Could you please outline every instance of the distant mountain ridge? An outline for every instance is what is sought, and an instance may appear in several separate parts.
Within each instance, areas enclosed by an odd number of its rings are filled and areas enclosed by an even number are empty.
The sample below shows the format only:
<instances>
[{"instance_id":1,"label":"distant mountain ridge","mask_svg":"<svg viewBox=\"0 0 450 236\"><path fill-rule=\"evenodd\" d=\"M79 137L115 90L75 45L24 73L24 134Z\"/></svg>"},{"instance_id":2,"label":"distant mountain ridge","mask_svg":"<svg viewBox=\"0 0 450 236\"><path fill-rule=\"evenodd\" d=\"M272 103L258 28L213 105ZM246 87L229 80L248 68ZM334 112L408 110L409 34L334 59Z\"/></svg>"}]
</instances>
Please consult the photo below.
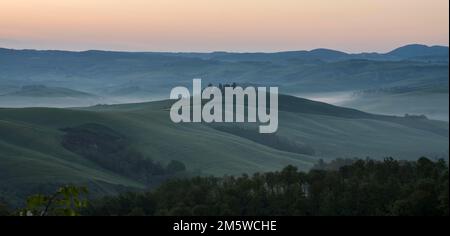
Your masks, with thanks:
<instances>
[{"instance_id":1,"label":"distant mountain ridge","mask_svg":"<svg viewBox=\"0 0 450 236\"><path fill-rule=\"evenodd\" d=\"M449 54L449 49L448 47L440 46L429 46L417 44L410 44L412 45L407 45L396 49L386 54L387 55L394 56L400 58L410 58L428 56L436 55L437 56L448 56Z\"/></svg>"},{"instance_id":2,"label":"distant mountain ridge","mask_svg":"<svg viewBox=\"0 0 450 236\"><path fill-rule=\"evenodd\" d=\"M290 59L300 59L311 58L328 61L335 61L357 59L384 60L407 60L409 59L416 60L424 56L448 57L449 53L449 48L445 46L429 46L417 44L411 44L393 50L387 53L368 52L358 53L347 53L331 49L321 48L308 51L292 51L272 53L223 53L212 58L219 59L229 59L235 57L242 59L252 60L257 60L271 54L279 58Z\"/></svg>"},{"instance_id":3,"label":"distant mountain ridge","mask_svg":"<svg viewBox=\"0 0 450 236\"><path fill-rule=\"evenodd\" d=\"M0 53L16 53L33 54L37 53L54 54L54 55L67 53L72 54L95 54L99 55L122 54L132 54L136 55L140 54L147 55L153 54L166 55L178 55L202 58L207 59L230 59L236 56L242 59L252 60L257 60L268 56L272 56L276 58L302 58L306 57L325 60L338 60L361 59L397 60L405 60L417 57L430 56L449 56L449 46L430 46L419 44L410 44L395 49L386 53L370 52L352 53L348 53L337 50L323 48L319 48L311 50L299 50L276 52L223 52L200 53L192 52L137 52L115 51L92 50L82 51L46 50L22 49L22 50L2 48L0 46Z\"/></svg>"}]
</instances>

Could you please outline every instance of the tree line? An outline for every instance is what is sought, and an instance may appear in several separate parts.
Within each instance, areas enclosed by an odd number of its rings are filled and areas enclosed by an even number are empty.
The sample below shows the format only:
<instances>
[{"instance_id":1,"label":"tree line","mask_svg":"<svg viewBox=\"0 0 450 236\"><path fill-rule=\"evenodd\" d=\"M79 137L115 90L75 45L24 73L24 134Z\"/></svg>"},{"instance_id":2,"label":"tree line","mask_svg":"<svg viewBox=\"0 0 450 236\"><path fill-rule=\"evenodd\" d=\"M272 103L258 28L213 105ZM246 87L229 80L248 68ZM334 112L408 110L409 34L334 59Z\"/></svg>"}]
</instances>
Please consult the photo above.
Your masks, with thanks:
<instances>
[{"instance_id":1,"label":"tree line","mask_svg":"<svg viewBox=\"0 0 450 236\"><path fill-rule=\"evenodd\" d=\"M426 158L421 158L416 161L398 161L388 157L385 161L365 160L352 160L351 164L342 166L337 169L317 167L307 173L299 171L296 167L289 166L278 172L258 173L251 176L245 175L238 177L229 176L220 178L214 177L198 177L187 179L178 179L169 181L159 187L154 191L142 193L127 193L114 197L107 197L90 203L85 213L89 215L201 215L250 215L254 216L291 215L317 216L321 215L342 216L373 215L382 216L449 215L449 186L448 165L444 160L432 161Z\"/></svg>"},{"instance_id":2,"label":"tree line","mask_svg":"<svg viewBox=\"0 0 450 236\"><path fill-rule=\"evenodd\" d=\"M448 164L445 160L432 161L426 158L421 158L416 161L401 161L388 158L382 161L370 160L342 159L329 163L319 162L317 166L308 172L303 172L291 165L278 172L257 173L251 176L199 177L168 180L152 191L142 192L129 192L84 202L81 208L71 211L64 209L74 215L100 215L104 216L121 215L143 215L204 216L208 215L221 216L235 215L268 216L285 215L318 216L322 215L333 216L441 216L449 216L449 171ZM0 204L0 214L13 214L5 205ZM34 203L34 209L43 209Z\"/></svg>"}]
</instances>

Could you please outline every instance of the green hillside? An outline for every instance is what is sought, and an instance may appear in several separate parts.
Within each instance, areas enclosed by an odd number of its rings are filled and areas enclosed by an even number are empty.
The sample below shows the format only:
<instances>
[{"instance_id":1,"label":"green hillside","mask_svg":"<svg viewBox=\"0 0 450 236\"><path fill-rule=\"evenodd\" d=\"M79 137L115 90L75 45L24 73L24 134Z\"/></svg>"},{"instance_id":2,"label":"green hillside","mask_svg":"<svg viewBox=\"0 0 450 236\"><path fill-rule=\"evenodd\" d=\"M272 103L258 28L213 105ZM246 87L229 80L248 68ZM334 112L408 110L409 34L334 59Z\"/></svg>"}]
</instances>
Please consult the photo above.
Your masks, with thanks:
<instances>
[{"instance_id":1,"label":"green hillside","mask_svg":"<svg viewBox=\"0 0 450 236\"><path fill-rule=\"evenodd\" d=\"M75 139L79 137L116 137L124 146L119 153L145 164L140 158L151 160L164 167L174 160L182 162L190 175L223 175L271 171L279 169L289 164L294 165L303 170L309 169L320 159L333 159L339 157L363 157L381 158L392 156L402 159L416 159L423 155L433 158L448 158L448 123L416 118L404 118L374 115L354 110L287 96L280 96L280 124L278 132L269 137L256 133L255 124L242 124L235 126L220 124L175 124L170 121L168 111L171 101L117 105L102 105L85 108L67 109L45 108L0 109L0 194L10 199L19 198L26 192L52 185L69 182L87 184L100 194L108 194L122 188L145 188L146 183L137 178L122 173L100 161L90 158L88 153L101 147L100 140L95 143ZM61 144L66 140L69 130L83 133L73 136L76 143L85 145L70 151ZM99 152L107 158L116 156ZM138 153L139 159L135 158L131 153ZM78 127L96 127L82 130Z\"/></svg>"}]
</instances>

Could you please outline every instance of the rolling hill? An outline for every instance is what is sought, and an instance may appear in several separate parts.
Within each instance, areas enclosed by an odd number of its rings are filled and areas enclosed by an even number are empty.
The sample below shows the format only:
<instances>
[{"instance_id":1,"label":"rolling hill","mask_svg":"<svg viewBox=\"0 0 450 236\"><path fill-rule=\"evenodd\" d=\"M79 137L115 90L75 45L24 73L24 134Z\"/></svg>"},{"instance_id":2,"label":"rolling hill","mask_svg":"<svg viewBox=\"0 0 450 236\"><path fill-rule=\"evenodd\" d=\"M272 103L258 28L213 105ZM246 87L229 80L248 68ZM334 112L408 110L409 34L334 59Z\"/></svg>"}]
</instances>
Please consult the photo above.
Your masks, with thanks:
<instances>
[{"instance_id":1,"label":"rolling hill","mask_svg":"<svg viewBox=\"0 0 450 236\"><path fill-rule=\"evenodd\" d=\"M91 107L66 109L44 108L0 109L0 195L12 201L22 198L27 193L63 183L75 183L89 185L96 194L112 194L122 189L143 189L149 187L144 182L117 171L103 160L95 160L88 154L93 151L104 156L117 158L114 153L105 154L99 151L108 140L119 140L116 146L124 146L120 152L123 156L142 164L146 161L134 158L136 152L145 159L151 160L164 166L174 160L184 163L188 175L217 175L249 173L277 170L289 164L297 166L305 171L320 159L332 159L342 157L361 157L382 158L391 156L402 159L416 159L423 155L433 158L448 158L448 123L415 117L398 117L377 115L294 97L282 95L280 99L280 127L276 134L263 136L256 132L255 124L243 124L235 125L219 123L213 124L196 123L184 124L175 124L170 121L168 111L172 101L116 105L100 105ZM74 149L63 145L69 134L72 138L72 142L79 146ZM81 127L95 127L87 129Z\"/></svg>"},{"instance_id":2,"label":"rolling hill","mask_svg":"<svg viewBox=\"0 0 450 236\"><path fill-rule=\"evenodd\" d=\"M129 87L162 93L161 89L167 89L177 85L188 83L195 77L200 77L207 83L232 82L286 85L287 88L314 91L352 89L371 89L378 86L385 87L398 83L424 83L431 84L444 81L448 86L448 47L417 45L407 45L385 54L373 53L350 54L328 49L271 53L229 53L225 52L207 53L176 53L87 51L81 52L22 50L0 49L0 88L5 86L39 84L55 87L61 87L90 92L97 95ZM443 61L428 60L433 57L447 59ZM319 79L318 83L314 84L314 79ZM323 87L323 82L328 82L327 86ZM424 57L424 61L416 59Z\"/></svg>"},{"instance_id":3,"label":"rolling hill","mask_svg":"<svg viewBox=\"0 0 450 236\"><path fill-rule=\"evenodd\" d=\"M100 103L131 103L167 99L171 88L178 86L190 86L193 78L202 78L205 84L233 83L272 86L279 86L282 93L303 97L308 93L334 93L338 92L359 93L368 90L401 87L414 88L408 99L430 105L436 104L436 97L447 98L449 93L437 93L428 88L448 88L448 47L417 45L407 45L385 53L347 53L329 49L317 49L309 51L299 51L268 53L232 53L228 52L196 53L140 52L85 51L81 52L0 49L0 96L16 91L20 91L22 86L43 85L49 88L61 88L86 92L106 99L56 99L46 93L40 93L41 97L33 101L23 96L15 96L10 99L3 97L0 101L0 107L28 107L39 106L66 107L73 106L88 106ZM334 104L348 106L370 112L380 112L384 114L401 114L413 112L417 114L424 114L434 119L448 120L448 106L442 103L432 111L421 105L415 109L402 109L403 105L393 107L385 105L388 97L388 104L404 104L404 96L384 96L380 94L373 94L367 99L363 96L351 97L353 101L343 104ZM361 104L368 100L370 103L367 110Z\"/></svg>"},{"instance_id":4,"label":"rolling hill","mask_svg":"<svg viewBox=\"0 0 450 236\"><path fill-rule=\"evenodd\" d=\"M29 85L27 86L23 86L19 89L15 89L13 88L7 93L0 95L0 107L27 107L31 106L38 107L57 107L80 106L85 106L94 105L103 102L103 98L89 93L61 87L50 87L43 85Z\"/></svg>"},{"instance_id":5,"label":"rolling hill","mask_svg":"<svg viewBox=\"0 0 450 236\"><path fill-rule=\"evenodd\" d=\"M23 86L20 90L10 93L2 95L4 96L33 97L37 98L42 97L95 97L95 95L83 92L65 88L57 87L49 87L42 85L32 85L28 86Z\"/></svg>"}]
</instances>

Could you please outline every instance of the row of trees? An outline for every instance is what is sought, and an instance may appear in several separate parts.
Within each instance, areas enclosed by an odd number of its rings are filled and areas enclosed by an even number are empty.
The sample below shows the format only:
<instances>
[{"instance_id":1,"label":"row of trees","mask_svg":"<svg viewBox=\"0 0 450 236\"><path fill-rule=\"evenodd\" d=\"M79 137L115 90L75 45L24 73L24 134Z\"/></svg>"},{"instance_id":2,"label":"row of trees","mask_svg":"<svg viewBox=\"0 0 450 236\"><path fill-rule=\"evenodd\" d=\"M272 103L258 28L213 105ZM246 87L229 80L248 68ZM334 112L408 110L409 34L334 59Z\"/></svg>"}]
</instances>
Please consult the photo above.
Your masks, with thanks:
<instances>
[{"instance_id":1,"label":"row of trees","mask_svg":"<svg viewBox=\"0 0 450 236\"><path fill-rule=\"evenodd\" d=\"M233 82L232 84L225 84L219 83L217 87L222 91L226 88L229 87L235 88L237 87L237 83ZM208 87L212 87L214 86L211 82L210 84L209 82Z\"/></svg>"},{"instance_id":2,"label":"row of trees","mask_svg":"<svg viewBox=\"0 0 450 236\"><path fill-rule=\"evenodd\" d=\"M403 215L412 216L434 216L449 215L449 187L448 164L442 160L434 162L426 158L421 158L417 161L399 161L389 158L383 161L365 160L342 160L332 163L331 167L322 162L315 168L307 173L298 171L294 166L288 166L279 172L272 172L250 176L215 178L217 177L198 177L187 179L175 179L164 183L153 191L145 192L130 192L86 202L84 198L80 198L80 193L86 193L86 189L67 186L50 196L39 195L31 196L27 202L27 208L19 211L20 214L47 215L168 215L182 216L197 215L251 215L255 216L266 215L327 215L348 216L359 215L368 216L372 215L391 216ZM13 214L5 205L0 204L0 215ZM336 169L333 168L341 163L350 163Z\"/></svg>"},{"instance_id":3,"label":"row of trees","mask_svg":"<svg viewBox=\"0 0 450 236\"><path fill-rule=\"evenodd\" d=\"M307 173L299 172L294 166L289 166L278 172L272 172L250 176L215 178L217 177L201 177L172 180L158 187L155 191L142 193L128 193L113 197L108 197L91 202L84 213L88 215L269 215L449 215L449 187L448 164L444 161L433 162L425 157L413 162L399 161L389 158L383 161L365 160L353 160L350 165L345 165L336 170L329 168L316 168Z\"/></svg>"}]
</instances>

